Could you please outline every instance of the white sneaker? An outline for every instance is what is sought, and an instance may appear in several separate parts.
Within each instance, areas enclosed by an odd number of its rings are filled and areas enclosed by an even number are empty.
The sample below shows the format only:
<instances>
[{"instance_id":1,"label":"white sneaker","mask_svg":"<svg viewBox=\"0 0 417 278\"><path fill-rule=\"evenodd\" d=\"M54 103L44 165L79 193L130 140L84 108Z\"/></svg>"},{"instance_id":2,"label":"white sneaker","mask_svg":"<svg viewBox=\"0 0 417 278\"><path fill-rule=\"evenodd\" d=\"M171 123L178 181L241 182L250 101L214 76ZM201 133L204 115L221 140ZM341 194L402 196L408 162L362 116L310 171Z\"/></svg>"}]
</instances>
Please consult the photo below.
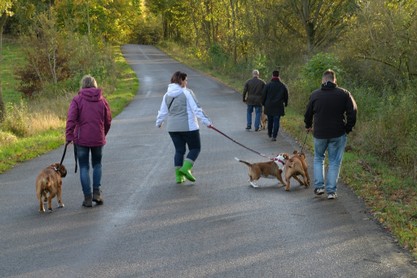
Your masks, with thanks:
<instances>
[{"instance_id":1,"label":"white sneaker","mask_svg":"<svg viewBox=\"0 0 417 278\"><path fill-rule=\"evenodd\" d=\"M316 195L320 195L324 194L325 191L324 188L318 188L314 189L314 194Z\"/></svg>"},{"instance_id":2,"label":"white sneaker","mask_svg":"<svg viewBox=\"0 0 417 278\"><path fill-rule=\"evenodd\" d=\"M337 198L337 194L335 193L329 193L327 198L329 199L333 199Z\"/></svg>"}]
</instances>

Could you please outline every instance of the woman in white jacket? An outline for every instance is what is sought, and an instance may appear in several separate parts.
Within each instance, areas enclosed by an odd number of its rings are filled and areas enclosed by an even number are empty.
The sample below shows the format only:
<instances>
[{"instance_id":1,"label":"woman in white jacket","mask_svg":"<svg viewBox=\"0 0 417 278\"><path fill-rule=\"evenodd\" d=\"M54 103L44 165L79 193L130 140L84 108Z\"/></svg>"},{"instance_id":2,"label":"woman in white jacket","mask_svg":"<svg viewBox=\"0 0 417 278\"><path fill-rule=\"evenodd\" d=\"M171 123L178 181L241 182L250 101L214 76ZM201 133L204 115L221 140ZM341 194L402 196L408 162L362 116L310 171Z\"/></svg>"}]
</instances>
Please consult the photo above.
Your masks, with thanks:
<instances>
[{"instance_id":1,"label":"woman in white jacket","mask_svg":"<svg viewBox=\"0 0 417 278\"><path fill-rule=\"evenodd\" d=\"M187 81L187 73L176 71L171 78L171 82L168 86L167 91L163 97L156 121L156 126L161 127L162 123L166 120L167 130L173 142L175 149L174 164L177 183L182 183L187 179L195 183L196 178L192 175L191 170L201 150L201 144L199 131L198 118L202 123L208 127L212 126L211 120L207 117L197 101L193 92L186 87ZM187 146L189 151L184 161Z\"/></svg>"}]
</instances>

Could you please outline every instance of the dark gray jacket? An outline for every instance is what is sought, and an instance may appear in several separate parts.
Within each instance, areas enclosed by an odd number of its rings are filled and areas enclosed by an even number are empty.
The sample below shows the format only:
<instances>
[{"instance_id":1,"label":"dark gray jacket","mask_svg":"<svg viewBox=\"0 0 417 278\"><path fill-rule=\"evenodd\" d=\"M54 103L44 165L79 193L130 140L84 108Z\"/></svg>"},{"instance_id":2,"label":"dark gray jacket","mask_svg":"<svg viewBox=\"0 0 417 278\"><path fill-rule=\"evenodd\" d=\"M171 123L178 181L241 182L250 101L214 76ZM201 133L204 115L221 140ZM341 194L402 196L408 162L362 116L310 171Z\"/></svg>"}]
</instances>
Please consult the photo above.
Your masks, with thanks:
<instances>
[{"instance_id":1,"label":"dark gray jacket","mask_svg":"<svg viewBox=\"0 0 417 278\"><path fill-rule=\"evenodd\" d=\"M257 77L253 77L252 79L247 80L244 86L243 95L243 101L247 103L246 104L250 105L254 105L261 106L262 104L262 92L264 88L265 84L265 81Z\"/></svg>"}]
</instances>

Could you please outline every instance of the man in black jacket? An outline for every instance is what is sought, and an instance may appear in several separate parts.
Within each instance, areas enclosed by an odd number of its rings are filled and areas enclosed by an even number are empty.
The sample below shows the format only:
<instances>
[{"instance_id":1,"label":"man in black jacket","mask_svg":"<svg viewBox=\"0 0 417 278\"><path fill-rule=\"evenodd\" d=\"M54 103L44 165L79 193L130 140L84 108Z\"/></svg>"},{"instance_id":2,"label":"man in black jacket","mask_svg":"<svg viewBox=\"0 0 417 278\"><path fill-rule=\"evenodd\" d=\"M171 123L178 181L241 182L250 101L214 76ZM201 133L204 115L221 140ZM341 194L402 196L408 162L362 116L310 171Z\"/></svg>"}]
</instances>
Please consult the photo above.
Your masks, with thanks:
<instances>
[{"instance_id":1,"label":"man in black jacket","mask_svg":"<svg viewBox=\"0 0 417 278\"><path fill-rule=\"evenodd\" d=\"M246 130L250 131L252 124L252 113L255 108L255 124L254 122L255 131L259 130L262 111L262 92L266 83L263 80L259 78L259 71L255 69L252 73L252 78L246 81L244 86L243 93L243 100L247 105L247 125Z\"/></svg>"},{"instance_id":2,"label":"man in black jacket","mask_svg":"<svg viewBox=\"0 0 417 278\"><path fill-rule=\"evenodd\" d=\"M286 84L282 83L279 77L279 70L274 70L272 74L272 78L270 82L266 85L263 92L263 96L264 114L267 115L268 121L268 135L272 141L276 141L276 138L279 130L280 124L280 117L285 115L284 106L286 107L288 104L288 90Z\"/></svg>"},{"instance_id":3,"label":"man in black jacket","mask_svg":"<svg viewBox=\"0 0 417 278\"><path fill-rule=\"evenodd\" d=\"M355 101L350 92L336 85L336 74L330 69L324 72L322 79L322 85L320 89L316 90L311 94L304 117L305 127L308 133L313 129L314 143L314 194L321 195L326 191L329 199L336 199L337 184L348 133L351 132L356 122L357 106ZM329 168L327 172L326 181L324 181L324 174L325 170L324 163L326 149L328 153Z\"/></svg>"}]
</instances>

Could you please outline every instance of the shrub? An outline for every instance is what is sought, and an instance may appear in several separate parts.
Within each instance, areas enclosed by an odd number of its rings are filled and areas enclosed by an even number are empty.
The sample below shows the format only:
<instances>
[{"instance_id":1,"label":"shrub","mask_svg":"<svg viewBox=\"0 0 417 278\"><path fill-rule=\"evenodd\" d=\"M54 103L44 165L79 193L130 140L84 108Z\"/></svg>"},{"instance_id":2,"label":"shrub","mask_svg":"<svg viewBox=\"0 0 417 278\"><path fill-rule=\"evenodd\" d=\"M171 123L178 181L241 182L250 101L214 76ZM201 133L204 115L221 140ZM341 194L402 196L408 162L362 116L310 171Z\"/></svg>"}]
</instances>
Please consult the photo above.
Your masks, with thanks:
<instances>
[{"instance_id":1,"label":"shrub","mask_svg":"<svg viewBox=\"0 0 417 278\"><path fill-rule=\"evenodd\" d=\"M17 142L17 137L13 134L9 132L5 132L0 130L0 145L3 146L4 146Z\"/></svg>"},{"instance_id":2,"label":"shrub","mask_svg":"<svg viewBox=\"0 0 417 278\"><path fill-rule=\"evenodd\" d=\"M302 78L301 82L306 88L306 89L310 91L316 88L320 81L322 77L323 72L328 69L332 69L335 73L339 84L343 75L343 71L339 60L334 54L328 53L318 53L311 58L304 66L302 70Z\"/></svg>"},{"instance_id":3,"label":"shrub","mask_svg":"<svg viewBox=\"0 0 417 278\"><path fill-rule=\"evenodd\" d=\"M22 101L18 104L9 104L7 107L7 111L6 116L1 126L3 131L11 133L19 137L23 137L29 134L29 122L30 116L28 112L28 108L27 104Z\"/></svg>"}]
</instances>

